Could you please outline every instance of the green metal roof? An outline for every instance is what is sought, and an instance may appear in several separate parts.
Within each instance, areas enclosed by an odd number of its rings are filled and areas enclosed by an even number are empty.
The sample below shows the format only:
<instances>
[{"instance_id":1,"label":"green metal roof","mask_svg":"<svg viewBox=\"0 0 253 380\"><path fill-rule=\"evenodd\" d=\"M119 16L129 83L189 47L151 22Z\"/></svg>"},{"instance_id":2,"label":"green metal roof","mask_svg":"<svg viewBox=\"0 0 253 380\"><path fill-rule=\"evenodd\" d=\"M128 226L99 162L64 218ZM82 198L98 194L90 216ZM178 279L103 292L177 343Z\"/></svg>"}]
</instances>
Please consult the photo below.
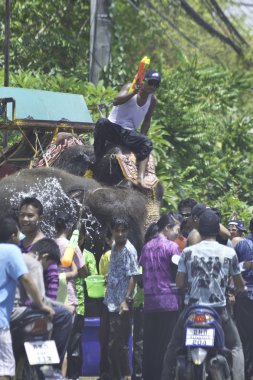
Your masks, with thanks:
<instances>
[{"instance_id":1,"label":"green metal roof","mask_svg":"<svg viewBox=\"0 0 253 380\"><path fill-rule=\"evenodd\" d=\"M72 122L81 122L92 123L92 119L84 99L82 95L39 90L21 88L11 87L0 87L0 98L14 98L16 102L16 119L20 119L33 118L34 120L53 121L58 121L62 119L66 119ZM11 104L7 104L7 114L10 121L12 118L11 110L12 110Z\"/></svg>"}]
</instances>

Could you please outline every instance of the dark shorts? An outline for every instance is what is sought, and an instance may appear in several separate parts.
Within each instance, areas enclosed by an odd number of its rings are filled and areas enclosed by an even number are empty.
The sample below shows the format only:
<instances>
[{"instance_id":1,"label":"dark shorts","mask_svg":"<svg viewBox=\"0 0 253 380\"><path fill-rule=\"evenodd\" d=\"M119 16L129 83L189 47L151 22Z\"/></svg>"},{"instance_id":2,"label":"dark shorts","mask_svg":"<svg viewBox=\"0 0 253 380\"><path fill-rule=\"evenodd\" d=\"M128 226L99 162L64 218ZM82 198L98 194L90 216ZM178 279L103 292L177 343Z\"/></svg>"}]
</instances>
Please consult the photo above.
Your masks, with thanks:
<instances>
[{"instance_id":1,"label":"dark shorts","mask_svg":"<svg viewBox=\"0 0 253 380\"><path fill-rule=\"evenodd\" d=\"M123 128L119 125L111 122L107 119L103 118L98 120L95 127L94 134L94 151L97 158L101 158L105 153L105 145L106 141L110 142L116 145L121 145L127 148L131 151L134 152L138 161L141 161L148 157L153 147L152 142L144 135L140 133L135 130L128 130Z\"/></svg>"}]
</instances>

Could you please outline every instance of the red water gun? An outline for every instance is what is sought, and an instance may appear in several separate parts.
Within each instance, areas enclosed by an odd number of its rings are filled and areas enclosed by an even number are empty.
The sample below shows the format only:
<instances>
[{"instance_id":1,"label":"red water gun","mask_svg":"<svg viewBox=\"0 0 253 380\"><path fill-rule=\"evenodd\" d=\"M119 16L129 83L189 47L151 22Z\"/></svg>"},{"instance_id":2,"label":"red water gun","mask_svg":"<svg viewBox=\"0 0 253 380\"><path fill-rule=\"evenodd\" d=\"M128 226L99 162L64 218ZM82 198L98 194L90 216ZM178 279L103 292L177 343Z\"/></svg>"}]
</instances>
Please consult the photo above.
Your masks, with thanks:
<instances>
[{"instance_id":1,"label":"red water gun","mask_svg":"<svg viewBox=\"0 0 253 380\"><path fill-rule=\"evenodd\" d=\"M136 87L136 85L141 85L144 79L145 75L146 68L150 63L150 57L149 59L146 55L145 58L144 56L140 62L138 72L135 74L134 79L130 87L129 92L132 92Z\"/></svg>"}]
</instances>

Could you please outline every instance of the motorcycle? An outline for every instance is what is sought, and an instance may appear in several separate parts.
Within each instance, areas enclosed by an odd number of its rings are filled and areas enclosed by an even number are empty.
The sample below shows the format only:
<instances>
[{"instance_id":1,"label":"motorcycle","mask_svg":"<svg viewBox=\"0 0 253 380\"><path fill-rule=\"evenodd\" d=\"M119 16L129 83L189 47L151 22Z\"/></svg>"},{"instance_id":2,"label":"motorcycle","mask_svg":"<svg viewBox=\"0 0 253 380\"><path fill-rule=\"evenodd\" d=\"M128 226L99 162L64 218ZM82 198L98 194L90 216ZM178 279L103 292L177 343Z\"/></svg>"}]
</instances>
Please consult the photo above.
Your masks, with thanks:
<instances>
[{"instance_id":1,"label":"motorcycle","mask_svg":"<svg viewBox=\"0 0 253 380\"><path fill-rule=\"evenodd\" d=\"M33 310L33 313L25 314L11 322L11 330L13 346L13 350L16 362L16 380L38 380L63 379L60 374L56 375L52 365L60 362L58 352L54 340L50 340L52 332L53 325L49 318L38 311Z\"/></svg>"},{"instance_id":2,"label":"motorcycle","mask_svg":"<svg viewBox=\"0 0 253 380\"><path fill-rule=\"evenodd\" d=\"M197 305L188 307L184 316L184 345L178 352L176 367L176 380L231 380L232 378L231 372L232 364L232 353L224 347L224 335L221 323L221 319L217 312L212 307Z\"/></svg>"}]
</instances>

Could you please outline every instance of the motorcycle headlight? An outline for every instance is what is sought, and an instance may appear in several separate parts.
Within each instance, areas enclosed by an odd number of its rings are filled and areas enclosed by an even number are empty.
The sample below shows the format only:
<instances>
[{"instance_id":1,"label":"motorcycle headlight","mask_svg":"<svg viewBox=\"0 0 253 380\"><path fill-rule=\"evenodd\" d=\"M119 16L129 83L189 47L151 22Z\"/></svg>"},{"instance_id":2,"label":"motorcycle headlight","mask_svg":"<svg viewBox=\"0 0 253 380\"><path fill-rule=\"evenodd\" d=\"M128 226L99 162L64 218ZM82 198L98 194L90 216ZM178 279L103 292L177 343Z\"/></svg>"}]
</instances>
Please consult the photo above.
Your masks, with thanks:
<instances>
[{"instance_id":1,"label":"motorcycle headlight","mask_svg":"<svg viewBox=\"0 0 253 380\"><path fill-rule=\"evenodd\" d=\"M28 323L24 326L24 330L25 332L35 336L38 335L44 335L51 331L52 329L52 322L43 317L41 318L35 319L35 320L29 323Z\"/></svg>"},{"instance_id":2,"label":"motorcycle headlight","mask_svg":"<svg viewBox=\"0 0 253 380\"><path fill-rule=\"evenodd\" d=\"M207 354L207 351L200 347L199 347L191 350L191 354L193 362L196 365L201 365L205 359Z\"/></svg>"},{"instance_id":3,"label":"motorcycle headlight","mask_svg":"<svg viewBox=\"0 0 253 380\"><path fill-rule=\"evenodd\" d=\"M25 324L24 330L26 333L30 333L33 329L35 325L35 323L33 322L31 323L30 323L26 325Z\"/></svg>"},{"instance_id":4,"label":"motorcycle headlight","mask_svg":"<svg viewBox=\"0 0 253 380\"><path fill-rule=\"evenodd\" d=\"M53 323L50 321L48 321L47 324L47 331L50 332L53 328Z\"/></svg>"}]
</instances>

